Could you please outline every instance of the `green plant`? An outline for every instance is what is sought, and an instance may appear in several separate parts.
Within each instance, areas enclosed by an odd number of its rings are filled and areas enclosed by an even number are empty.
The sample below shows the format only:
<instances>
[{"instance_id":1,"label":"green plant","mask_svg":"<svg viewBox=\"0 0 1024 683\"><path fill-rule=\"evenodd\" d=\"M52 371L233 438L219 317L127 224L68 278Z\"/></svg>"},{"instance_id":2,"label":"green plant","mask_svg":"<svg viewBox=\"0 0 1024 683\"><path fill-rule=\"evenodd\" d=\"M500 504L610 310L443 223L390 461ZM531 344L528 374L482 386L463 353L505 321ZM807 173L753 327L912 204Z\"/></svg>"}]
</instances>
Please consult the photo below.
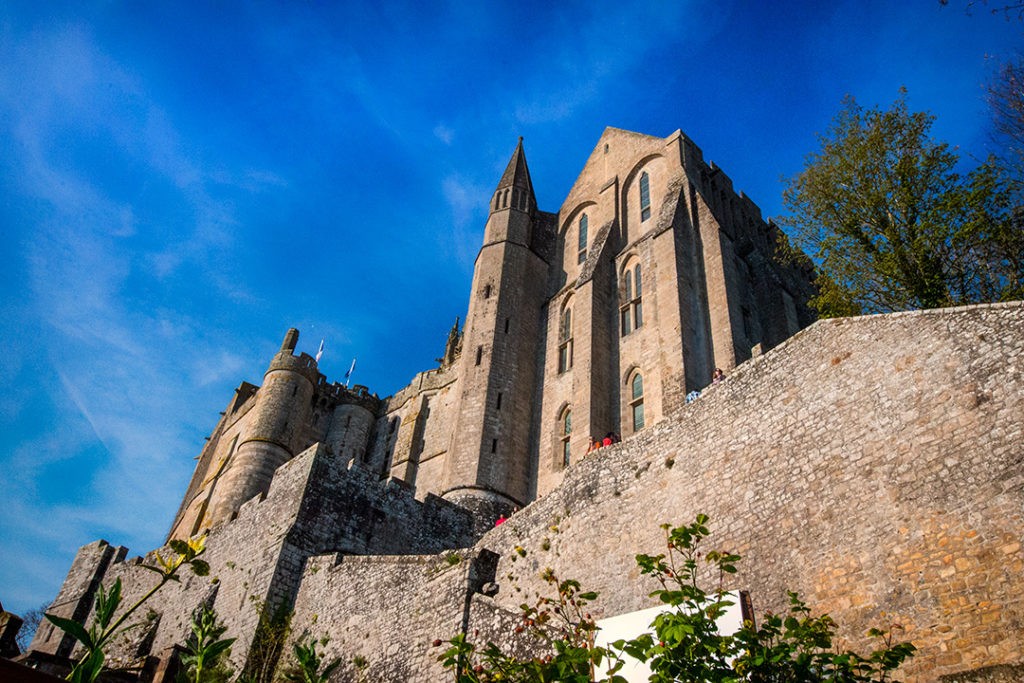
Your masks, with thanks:
<instances>
[{"instance_id":1,"label":"green plant","mask_svg":"<svg viewBox=\"0 0 1024 683\"><path fill-rule=\"evenodd\" d=\"M292 611L285 606L272 609L254 596L250 596L250 600L258 611L259 620L245 668L239 680L248 683L271 683L273 675L282 651L292 631L291 627Z\"/></svg>"},{"instance_id":2,"label":"green plant","mask_svg":"<svg viewBox=\"0 0 1024 683\"><path fill-rule=\"evenodd\" d=\"M190 683L223 683L231 678L231 670L225 661L235 638L221 639L228 627L218 623L214 610L204 604L193 616L191 624L192 635L185 645L186 652L181 658L184 669L178 677L179 681Z\"/></svg>"},{"instance_id":3,"label":"green plant","mask_svg":"<svg viewBox=\"0 0 1024 683\"><path fill-rule=\"evenodd\" d=\"M66 679L75 683L93 683L103 670L106 657L105 648L122 627L126 620L168 582L179 580L177 574L181 567L188 565L197 576L206 576L209 572L209 565L198 557L205 550L205 535L188 541L174 540L169 543L173 554L165 558L155 551L156 565L144 564L140 566L159 575L159 582L126 610L114 619L122 600L122 585L120 579L115 580L108 593L101 584L98 588L94 606L95 618L88 630L77 621L46 613L45 618L77 641L85 650Z\"/></svg>"},{"instance_id":4,"label":"green plant","mask_svg":"<svg viewBox=\"0 0 1024 683\"><path fill-rule=\"evenodd\" d=\"M334 659L330 663L326 663L321 655L316 652L317 640L309 638L293 643L294 663L282 673L285 680L297 683L327 683L331 673L341 664L341 659ZM320 640L320 644L326 644L327 638Z\"/></svg>"},{"instance_id":5,"label":"green plant","mask_svg":"<svg viewBox=\"0 0 1024 683\"><path fill-rule=\"evenodd\" d=\"M559 581L552 570L546 570L542 578L559 589L557 598L539 598L535 606L522 605L524 624L514 628L517 635L525 630L544 641L545 656L523 659L507 654L491 642L479 648L460 633L448 641L449 648L438 657L447 670L454 670L456 683L579 681L594 681L594 667L607 657L611 664L609 682L624 681L616 672L623 666L622 654L648 663L653 683L859 683L891 681L890 677L915 651L913 644L894 641L895 625L887 631L872 628L867 634L882 639L882 646L867 656L835 648L836 623L827 615L814 617L796 593L789 593L790 605L787 616L767 614L758 628L748 620L735 634L720 633L717 622L734 603L725 588L725 576L736 573L740 555L704 548L709 517L699 514L693 523L680 527L665 526L667 552L655 556L640 554L635 558L642 574L653 577L661 586L650 594L669 607L651 622L652 633L613 643L609 649L592 646L596 625L584 608L597 594L583 591L575 580ZM707 568L717 576L717 585L709 591L702 587L699 578Z\"/></svg>"},{"instance_id":6,"label":"green plant","mask_svg":"<svg viewBox=\"0 0 1024 683\"><path fill-rule=\"evenodd\" d=\"M465 634L458 634L447 642L449 646L438 658L445 668L454 670L456 683L490 683L500 681L530 682L553 681L584 683L594 680L595 667L608 658L611 662L609 683L625 683L625 679L615 674L622 667L622 660L612 651L594 645L593 636L597 628L596 623L585 607L597 597L597 593L581 591L580 584L574 580L559 580L554 571L548 567L541 576L554 591L554 596L538 596L534 604L521 604L521 624L515 627L515 633L530 636L543 654L527 659L518 658L505 652L495 644L489 643L481 648L468 641ZM437 640L433 644L440 647L444 642Z\"/></svg>"}]
</instances>

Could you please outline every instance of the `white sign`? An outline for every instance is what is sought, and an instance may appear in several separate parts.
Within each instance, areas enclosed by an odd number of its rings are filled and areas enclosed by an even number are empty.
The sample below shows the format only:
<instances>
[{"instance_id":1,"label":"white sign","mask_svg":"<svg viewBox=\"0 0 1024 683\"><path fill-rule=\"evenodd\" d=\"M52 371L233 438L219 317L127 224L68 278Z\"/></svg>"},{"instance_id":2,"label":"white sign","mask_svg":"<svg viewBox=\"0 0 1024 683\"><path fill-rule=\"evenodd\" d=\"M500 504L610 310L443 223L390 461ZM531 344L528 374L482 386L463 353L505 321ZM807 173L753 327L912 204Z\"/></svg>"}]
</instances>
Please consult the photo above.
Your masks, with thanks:
<instances>
[{"instance_id":1,"label":"white sign","mask_svg":"<svg viewBox=\"0 0 1024 683\"><path fill-rule=\"evenodd\" d=\"M673 611L677 608L669 605L661 605L655 607L603 619L596 622L598 630L595 636L595 646L608 648L612 642L622 639L633 639L645 633L655 636L651 625L657 615L663 612ZM733 603L716 622L720 634L733 634L743 626L742 598L739 591L731 591L726 594L727 599ZM630 683L647 683L652 673L646 663L636 660L623 652L624 666L618 673ZM608 675L609 662L605 660L595 670L596 679L600 680Z\"/></svg>"}]
</instances>

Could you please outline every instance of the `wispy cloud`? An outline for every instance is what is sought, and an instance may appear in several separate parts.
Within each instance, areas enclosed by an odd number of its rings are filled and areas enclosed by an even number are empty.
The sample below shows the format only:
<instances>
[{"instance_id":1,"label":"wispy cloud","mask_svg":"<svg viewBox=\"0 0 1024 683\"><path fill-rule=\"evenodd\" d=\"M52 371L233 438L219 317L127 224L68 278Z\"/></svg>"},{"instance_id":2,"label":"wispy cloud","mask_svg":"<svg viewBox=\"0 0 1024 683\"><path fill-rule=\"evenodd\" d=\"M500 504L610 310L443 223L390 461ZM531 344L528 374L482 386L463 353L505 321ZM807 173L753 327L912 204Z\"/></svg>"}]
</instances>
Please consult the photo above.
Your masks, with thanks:
<instances>
[{"instance_id":1,"label":"wispy cloud","mask_svg":"<svg viewBox=\"0 0 1024 683\"><path fill-rule=\"evenodd\" d=\"M238 220L231 200L216 198L227 185L246 193L287 184L278 174L250 167L205 169L183 142L172 120L126 68L103 53L84 28L72 26L27 35L23 41L0 49L0 109L10 113L10 167L16 170L20 191L37 202L36 222L20 234L18 247L28 267L24 303L40 318L48 360L59 381L50 387L48 402L61 416L59 426L44 438L29 440L13 452L0 455L0 468L14 473L0 533L5 542L24 549L30 542L62 548L62 555L19 554L21 564L41 562L33 571L48 575L66 570L69 552L103 528L141 552L160 542L183 487L203 429L209 429L210 416L198 412L197 399L228 377L237 378L246 362L221 336L176 307L189 305L179 297L171 307L152 305L176 291L246 299L244 283L225 277L213 263L223 251L233 249ZM35 493L50 485L40 480L59 462L75 463L68 471L83 494L59 504ZM131 181L145 193L135 200L120 177L107 178L75 160L80 146L90 147L91 158L110 158L135 171ZM7 586L19 568L4 562L0 582ZM154 195L143 183L160 183L160 196ZM171 218L159 213L168 205L176 208ZM23 406L8 406L4 411L15 413Z\"/></svg>"},{"instance_id":2,"label":"wispy cloud","mask_svg":"<svg viewBox=\"0 0 1024 683\"><path fill-rule=\"evenodd\" d=\"M439 124L434 127L433 132L434 136L440 141L446 145L451 145L454 139L455 131L444 124Z\"/></svg>"}]
</instances>

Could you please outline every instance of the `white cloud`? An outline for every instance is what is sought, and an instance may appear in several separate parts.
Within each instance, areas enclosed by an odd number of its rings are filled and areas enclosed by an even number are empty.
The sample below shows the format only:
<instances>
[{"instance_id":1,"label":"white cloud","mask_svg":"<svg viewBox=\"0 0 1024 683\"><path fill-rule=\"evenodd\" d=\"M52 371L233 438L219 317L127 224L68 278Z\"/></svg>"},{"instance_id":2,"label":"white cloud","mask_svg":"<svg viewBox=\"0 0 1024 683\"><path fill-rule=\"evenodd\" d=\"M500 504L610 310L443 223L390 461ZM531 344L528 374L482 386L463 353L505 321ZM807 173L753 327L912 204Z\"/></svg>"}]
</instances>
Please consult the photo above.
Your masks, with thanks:
<instances>
[{"instance_id":1,"label":"white cloud","mask_svg":"<svg viewBox=\"0 0 1024 683\"><path fill-rule=\"evenodd\" d=\"M433 132L434 136L440 141L446 145L451 145L454 139L455 131L441 122L434 127Z\"/></svg>"}]
</instances>

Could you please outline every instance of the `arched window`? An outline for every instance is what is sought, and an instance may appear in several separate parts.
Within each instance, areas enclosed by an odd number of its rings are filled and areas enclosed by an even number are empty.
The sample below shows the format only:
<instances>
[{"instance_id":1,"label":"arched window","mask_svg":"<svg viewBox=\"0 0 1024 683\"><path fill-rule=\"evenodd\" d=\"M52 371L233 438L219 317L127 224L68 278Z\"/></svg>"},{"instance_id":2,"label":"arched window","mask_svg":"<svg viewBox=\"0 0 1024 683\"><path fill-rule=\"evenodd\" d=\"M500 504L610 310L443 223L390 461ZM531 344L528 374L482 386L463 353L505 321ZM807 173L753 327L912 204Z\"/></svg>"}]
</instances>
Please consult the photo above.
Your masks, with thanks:
<instances>
[{"instance_id":1,"label":"arched window","mask_svg":"<svg viewBox=\"0 0 1024 683\"><path fill-rule=\"evenodd\" d=\"M581 215L579 222L578 235L578 263L584 263L587 257L588 233L588 217L585 213Z\"/></svg>"},{"instance_id":2,"label":"arched window","mask_svg":"<svg viewBox=\"0 0 1024 683\"><path fill-rule=\"evenodd\" d=\"M570 408L566 408L560 422L561 432L560 441L561 449L562 467L565 468L569 466L570 462L570 440L572 425L572 416Z\"/></svg>"},{"instance_id":3,"label":"arched window","mask_svg":"<svg viewBox=\"0 0 1024 683\"><path fill-rule=\"evenodd\" d=\"M633 432L638 431L644 427L643 379L640 373L636 373L632 379L631 384L631 398L629 404L632 415Z\"/></svg>"},{"instance_id":4,"label":"arched window","mask_svg":"<svg viewBox=\"0 0 1024 683\"><path fill-rule=\"evenodd\" d=\"M627 267L623 273L623 284L620 308L621 335L625 336L642 326L643 322L642 299L643 290L641 266L638 262Z\"/></svg>"},{"instance_id":5,"label":"arched window","mask_svg":"<svg viewBox=\"0 0 1024 683\"><path fill-rule=\"evenodd\" d=\"M560 316L558 338L559 342L558 363L558 372L563 373L567 371L572 367L573 359L572 311L570 306L566 304Z\"/></svg>"},{"instance_id":6,"label":"arched window","mask_svg":"<svg viewBox=\"0 0 1024 683\"><path fill-rule=\"evenodd\" d=\"M640 202L641 222L648 220L651 215L651 205L650 198L649 177L647 172L643 172L640 177L639 182Z\"/></svg>"}]
</instances>

